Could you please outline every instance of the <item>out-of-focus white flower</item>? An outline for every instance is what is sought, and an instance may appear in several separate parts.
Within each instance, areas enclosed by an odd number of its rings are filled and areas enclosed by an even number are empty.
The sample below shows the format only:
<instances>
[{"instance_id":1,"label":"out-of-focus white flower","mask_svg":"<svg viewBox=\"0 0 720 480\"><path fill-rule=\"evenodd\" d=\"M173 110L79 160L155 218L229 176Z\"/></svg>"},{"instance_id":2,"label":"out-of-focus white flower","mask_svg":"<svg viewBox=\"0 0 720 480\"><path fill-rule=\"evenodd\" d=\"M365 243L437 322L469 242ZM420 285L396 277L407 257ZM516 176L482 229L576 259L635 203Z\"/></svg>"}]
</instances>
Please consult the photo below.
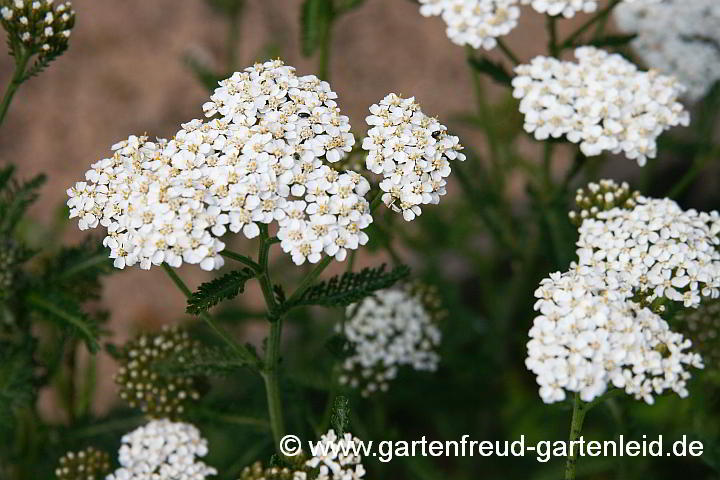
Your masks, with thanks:
<instances>
[{"instance_id":1,"label":"out-of-focus white flower","mask_svg":"<svg viewBox=\"0 0 720 480\"><path fill-rule=\"evenodd\" d=\"M405 220L410 221L421 214L421 205L439 203L440 197L446 193L446 178L451 174L450 161L454 160L465 161L465 156L458 138L447 134L447 128L435 119L424 114L413 98L404 99L394 94L389 94L381 102L370 107L370 115L366 120L370 128L362 146L368 153L366 165L372 172L383 176L380 187L384 193L382 197L383 202L394 211L402 213Z\"/></svg>"},{"instance_id":2,"label":"out-of-focus white flower","mask_svg":"<svg viewBox=\"0 0 720 480\"><path fill-rule=\"evenodd\" d=\"M437 324L444 312L440 309L438 293L425 286L409 284L401 288L382 290L358 303L346 308L347 319L344 325L338 325L336 330L343 333L354 348L354 353L343 362L339 382L360 389L363 396L367 396L376 391L386 391L389 386L389 381L395 378L399 367L407 365L417 370L435 371L440 358L436 352L441 340L441 333Z\"/></svg>"},{"instance_id":3,"label":"out-of-focus white flower","mask_svg":"<svg viewBox=\"0 0 720 480\"><path fill-rule=\"evenodd\" d=\"M451 41L459 45L469 45L476 49L481 48L488 50L493 49L497 44L496 38L509 34L517 25L517 20L520 15L519 0L420 0L421 5L420 11L423 16L441 16L447 27L446 32Z\"/></svg>"},{"instance_id":4,"label":"out-of-focus white flower","mask_svg":"<svg viewBox=\"0 0 720 480\"><path fill-rule=\"evenodd\" d=\"M614 10L614 17L619 27L624 31L638 34L632 43L633 48L645 64L664 73L674 75L687 87L686 96L693 101L701 98L720 77L720 8L720 4L715 0L637 0L633 3L623 2Z\"/></svg>"},{"instance_id":5,"label":"out-of-focus white flower","mask_svg":"<svg viewBox=\"0 0 720 480\"><path fill-rule=\"evenodd\" d=\"M688 394L686 384L690 376L689 367L703 368L702 359L698 354L690 352L691 342L680 334L671 331L668 325L660 316L630 300L612 282L613 278L603 278L586 271L573 269L563 274L558 272L543 280L534 295L538 298L534 309L539 313L529 333L527 368L536 375L543 401L550 403L566 399L566 392L579 392L581 400L588 402L602 395L610 386L622 389L628 394L652 405L655 396L669 389L685 398Z\"/></svg>"},{"instance_id":6,"label":"out-of-focus white flower","mask_svg":"<svg viewBox=\"0 0 720 480\"><path fill-rule=\"evenodd\" d=\"M371 186L356 172L338 172L324 162L339 162L351 149L354 141L347 118L340 114L328 84L312 76L296 77L294 69L277 60L251 67L223 81L204 107L207 115L216 117L208 121L194 120L185 124L172 140L153 143L142 137L133 137L115 146L116 156L94 164L83 182L68 190L71 218L78 217L81 230L103 225L109 231L105 241L118 268L139 263L143 269L163 263L176 267L184 263L198 264L205 270L219 269L224 263L219 253L225 245L218 239L229 230L253 238L260 233L260 224L278 223L281 246L298 263L319 261L323 253L342 261L349 251L365 244L369 237L362 231L373 221L365 197Z\"/></svg>"},{"instance_id":7,"label":"out-of-focus white flower","mask_svg":"<svg viewBox=\"0 0 720 480\"><path fill-rule=\"evenodd\" d=\"M637 197L634 209L616 208L598 213L596 218L586 219L579 228L578 255L578 268L609 279L629 296L639 295L649 304L659 298L683 303L684 307L697 307L703 297L718 298L720 294L720 216L716 211L709 213L692 210L684 211L672 200Z\"/></svg>"},{"instance_id":8,"label":"out-of-focus white flower","mask_svg":"<svg viewBox=\"0 0 720 480\"><path fill-rule=\"evenodd\" d=\"M121 467L106 477L106 480L146 480L150 479L201 480L218 473L215 469L198 460L199 457L204 457L208 452L207 441L201 437L199 430L191 424L174 422L167 420L154 420L124 436L118 457Z\"/></svg>"},{"instance_id":9,"label":"out-of-focus white flower","mask_svg":"<svg viewBox=\"0 0 720 480\"><path fill-rule=\"evenodd\" d=\"M561 15L567 18L573 17L578 13L593 13L597 8L598 2L595 0L522 0L522 4L528 4L539 13L546 14L553 16Z\"/></svg>"},{"instance_id":10,"label":"out-of-focus white flower","mask_svg":"<svg viewBox=\"0 0 720 480\"><path fill-rule=\"evenodd\" d=\"M644 72L618 54L611 54L593 47L581 47L575 50L576 62L568 62L549 57L538 56L529 63L515 68L517 75L512 81L515 98L521 99L520 110L525 116L525 130L533 134L537 140L565 137L569 142L578 143L585 156L596 156L605 151L621 153L643 166L648 158L655 158L657 150L656 138L672 126L689 125L689 114L677 100L685 89L674 78L661 75L654 71Z\"/></svg>"},{"instance_id":11,"label":"out-of-focus white flower","mask_svg":"<svg viewBox=\"0 0 720 480\"><path fill-rule=\"evenodd\" d=\"M58 480L99 480L106 475L111 469L109 455L105 452L92 447L88 447L83 450L76 452L71 451L64 454L58 461L58 466L55 470L55 475Z\"/></svg>"},{"instance_id":12,"label":"out-of-focus white flower","mask_svg":"<svg viewBox=\"0 0 720 480\"><path fill-rule=\"evenodd\" d=\"M304 466L317 470L317 480L357 480L363 478L366 472L364 468L360 454L360 440L346 432L342 437L338 437L332 428L326 434L322 435L320 439L316 444L316 455L307 460ZM302 472L295 472L295 480L306 480L306 475Z\"/></svg>"}]
</instances>

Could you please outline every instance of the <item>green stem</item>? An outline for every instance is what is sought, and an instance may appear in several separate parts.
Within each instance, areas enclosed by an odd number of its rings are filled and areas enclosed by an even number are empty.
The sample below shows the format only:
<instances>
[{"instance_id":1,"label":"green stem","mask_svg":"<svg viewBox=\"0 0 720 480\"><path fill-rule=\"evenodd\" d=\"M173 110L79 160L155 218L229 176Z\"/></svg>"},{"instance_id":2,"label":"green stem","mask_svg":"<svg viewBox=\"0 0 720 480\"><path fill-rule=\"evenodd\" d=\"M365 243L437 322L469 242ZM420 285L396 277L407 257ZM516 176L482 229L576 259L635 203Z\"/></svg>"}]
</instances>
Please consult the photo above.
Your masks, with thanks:
<instances>
[{"instance_id":1,"label":"green stem","mask_svg":"<svg viewBox=\"0 0 720 480\"><path fill-rule=\"evenodd\" d=\"M267 315L270 322L270 331L266 345L265 360L262 375L264 381L270 424L275 448L279 450L280 442L285 433L282 404L279 385L279 374L280 346L282 334L283 317L275 314L278 306L269 273L269 249L274 242L268 237L268 229L266 225L261 225L260 230L261 243L258 258L260 268L258 277L267 308Z\"/></svg>"},{"instance_id":2,"label":"green stem","mask_svg":"<svg viewBox=\"0 0 720 480\"><path fill-rule=\"evenodd\" d=\"M26 49L21 49L16 56L16 64L14 73L7 87L1 104L0 105L0 125L2 124L9 108L11 102L18 88L22 83L24 79L25 71L28 62L30 58L30 54Z\"/></svg>"},{"instance_id":3,"label":"green stem","mask_svg":"<svg viewBox=\"0 0 720 480\"><path fill-rule=\"evenodd\" d=\"M303 278L300 284L287 301L287 303L292 304L304 294L305 292L331 263L334 257L326 256Z\"/></svg>"},{"instance_id":4,"label":"green stem","mask_svg":"<svg viewBox=\"0 0 720 480\"><path fill-rule=\"evenodd\" d=\"M514 65L519 65L521 62L518 57L504 42L501 38L496 38L497 45L502 52L507 56Z\"/></svg>"},{"instance_id":5,"label":"green stem","mask_svg":"<svg viewBox=\"0 0 720 480\"><path fill-rule=\"evenodd\" d=\"M558 46L557 37L557 16L547 16L547 21L546 19L548 33L549 35L548 50L551 56L558 57L560 50Z\"/></svg>"},{"instance_id":6,"label":"green stem","mask_svg":"<svg viewBox=\"0 0 720 480\"><path fill-rule=\"evenodd\" d=\"M260 265L248 257L228 250L224 250L219 252L221 256L240 262L248 266L257 272L261 271L260 270Z\"/></svg>"},{"instance_id":7,"label":"green stem","mask_svg":"<svg viewBox=\"0 0 720 480\"><path fill-rule=\"evenodd\" d=\"M598 22L605 21L612 11L622 0L611 0L609 4L577 29L561 44L560 51L574 47L577 40L595 24Z\"/></svg>"},{"instance_id":8,"label":"green stem","mask_svg":"<svg viewBox=\"0 0 720 480\"><path fill-rule=\"evenodd\" d=\"M382 191L378 191L378 192L371 202L370 207L370 211L373 212L382 202L382 197L383 193Z\"/></svg>"},{"instance_id":9,"label":"green stem","mask_svg":"<svg viewBox=\"0 0 720 480\"><path fill-rule=\"evenodd\" d=\"M577 452L573 442L577 441L581 434L585 416L588 410L588 405L581 400L579 393L576 393L574 398L573 411L569 438L570 440L569 449L570 454L568 456L565 469L565 480L575 480L576 476Z\"/></svg>"},{"instance_id":10,"label":"green stem","mask_svg":"<svg viewBox=\"0 0 720 480\"><path fill-rule=\"evenodd\" d=\"M319 47L318 68L318 76L321 80L330 81L330 71L329 73L331 33L333 20L331 19L323 36L323 38Z\"/></svg>"},{"instance_id":11,"label":"green stem","mask_svg":"<svg viewBox=\"0 0 720 480\"><path fill-rule=\"evenodd\" d=\"M207 312L203 312L199 316L211 329L225 343L241 358L247 362L250 367L257 369L260 365L259 360L253 352L246 347L235 342L230 335L219 326L215 322ZM177 274L173 268L164 263L162 265L163 269L182 293L188 298L193 294L184 282Z\"/></svg>"},{"instance_id":12,"label":"green stem","mask_svg":"<svg viewBox=\"0 0 720 480\"><path fill-rule=\"evenodd\" d=\"M227 47L227 62L228 72L234 72L238 64L238 45L240 37L240 23L244 2L239 1L237 6L230 16L228 28Z\"/></svg>"}]
</instances>

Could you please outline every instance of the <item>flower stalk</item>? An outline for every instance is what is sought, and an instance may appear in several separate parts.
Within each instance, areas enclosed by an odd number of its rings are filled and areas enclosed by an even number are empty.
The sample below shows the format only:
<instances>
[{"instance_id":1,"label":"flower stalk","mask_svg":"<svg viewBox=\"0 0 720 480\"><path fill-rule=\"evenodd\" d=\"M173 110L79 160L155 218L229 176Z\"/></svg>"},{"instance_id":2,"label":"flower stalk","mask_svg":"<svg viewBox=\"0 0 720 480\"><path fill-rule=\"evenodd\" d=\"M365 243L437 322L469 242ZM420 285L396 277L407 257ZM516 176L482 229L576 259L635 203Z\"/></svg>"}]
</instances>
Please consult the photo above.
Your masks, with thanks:
<instances>
[{"instance_id":1,"label":"flower stalk","mask_svg":"<svg viewBox=\"0 0 720 480\"><path fill-rule=\"evenodd\" d=\"M25 72L31 53L25 49L20 49L16 57L15 68L13 75L7 87L1 104L0 105L0 126L3 122L13 98L17 90L24 80Z\"/></svg>"}]
</instances>

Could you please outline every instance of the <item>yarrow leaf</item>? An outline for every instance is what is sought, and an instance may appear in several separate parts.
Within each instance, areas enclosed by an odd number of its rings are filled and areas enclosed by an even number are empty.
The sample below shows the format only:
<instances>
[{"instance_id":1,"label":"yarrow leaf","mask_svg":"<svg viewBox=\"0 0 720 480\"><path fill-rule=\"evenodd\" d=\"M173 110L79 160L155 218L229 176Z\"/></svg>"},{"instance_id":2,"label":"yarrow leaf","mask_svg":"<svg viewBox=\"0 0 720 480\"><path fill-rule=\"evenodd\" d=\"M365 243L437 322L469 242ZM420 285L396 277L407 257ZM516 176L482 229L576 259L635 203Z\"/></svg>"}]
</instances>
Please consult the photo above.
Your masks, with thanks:
<instances>
[{"instance_id":1,"label":"yarrow leaf","mask_svg":"<svg viewBox=\"0 0 720 480\"><path fill-rule=\"evenodd\" d=\"M375 293L374 292L391 287L397 282L408 277L410 272L410 268L404 265L397 266L387 273L385 264L375 268L366 268L358 272L348 272L325 281L320 282L312 286L302 295L297 299L283 305L284 310L300 306L318 305L328 307L345 307Z\"/></svg>"},{"instance_id":2,"label":"yarrow leaf","mask_svg":"<svg viewBox=\"0 0 720 480\"><path fill-rule=\"evenodd\" d=\"M188 301L186 312L192 314L199 314L205 312L223 300L228 299L232 299L244 291L245 283L256 275L254 271L248 268L244 268L229 273L221 277L205 283L199 286L198 290L192 294Z\"/></svg>"},{"instance_id":3,"label":"yarrow leaf","mask_svg":"<svg viewBox=\"0 0 720 480\"><path fill-rule=\"evenodd\" d=\"M627 35L609 35L598 38L589 42L589 45L600 47L618 47L627 45L631 42L636 38L637 38L637 34L631 34Z\"/></svg>"},{"instance_id":4,"label":"yarrow leaf","mask_svg":"<svg viewBox=\"0 0 720 480\"><path fill-rule=\"evenodd\" d=\"M13 230L22 217L29 206L37 199L38 195L37 190L43 185L46 180L45 175L38 175L25 182L20 182L12 178L14 171L14 166L8 166L0 170L0 233L7 233Z\"/></svg>"},{"instance_id":5,"label":"yarrow leaf","mask_svg":"<svg viewBox=\"0 0 720 480\"><path fill-rule=\"evenodd\" d=\"M186 352L180 352L160 362L153 366L158 372L166 375L181 376L213 376L217 377L226 376L236 373L238 369L240 369L248 365L242 358L238 357L237 353L226 347L207 346L199 348L190 355Z\"/></svg>"},{"instance_id":6,"label":"yarrow leaf","mask_svg":"<svg viewBox=\"0 0 720 480\"><path fill-rule=\"evenodd\" d=\"M333 400L330 417L330 424L338 436L343 436L349 423L350 412L349 401L344 395L338 395Z\"/></svg>"},{"instance_id":7,"label":"yarrow leaf","mask_svg":"<svg viewBox=\"0 0 720 480\"><path fill-rule=\"evenodd\" d=\"M30 344L23 346L4 343L0 345L0 430L12 427L15 409L20 406L32 404L35 391L33 384L33 362L32 355L33 349Z\"/></svg>"},{"instance_id":8,"label":"yarrow leaf","mask_svg":"<svg viewBox=\"0 0 720 480\"><path fill-rule=\"evenodd\" d=\"M41 314L46 318L66 327L77 336L82 338L90 352L95 354L99 349L98 341L100 334L99 321L85 312L74 298L59 292L45 292L30 292L27 297L27 302L37 312Z\"/></svg>"},{"instance_id":9,"label":"yarrow leaf","mask_svg":"<svg viewBox=\"0 0 720 480\"><path fill-rule=\"evenodd\" d=\"M487 75L496 82L502 85L510 86L512 82L512 77L500 62L494 62L486 58L470 58L468 61L474 70Z\"/></svg>"}]
</instances>

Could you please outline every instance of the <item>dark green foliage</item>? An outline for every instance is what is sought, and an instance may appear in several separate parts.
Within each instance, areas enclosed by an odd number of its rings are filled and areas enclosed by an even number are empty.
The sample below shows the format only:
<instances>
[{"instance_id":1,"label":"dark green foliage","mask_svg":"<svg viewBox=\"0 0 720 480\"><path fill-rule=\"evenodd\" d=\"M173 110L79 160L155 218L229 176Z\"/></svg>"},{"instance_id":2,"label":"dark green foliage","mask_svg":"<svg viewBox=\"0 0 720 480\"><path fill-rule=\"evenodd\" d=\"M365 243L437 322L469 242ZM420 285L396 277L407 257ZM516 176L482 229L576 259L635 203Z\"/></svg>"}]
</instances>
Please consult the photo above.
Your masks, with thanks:
<instances>
[{"instance_id":1,"label":"dark green foliage","mask_svg":"<svg viewBox=\"0 0 720 480\"><path fill-rule=\"evenodd\" d=\"M106 249L99 240L93 237L87 237L83 242L75 246L61 248L57 254L47 259L44 266L44 273L42 277L47 285L52 285L56 288L60 287L66 292L70 292L78 298L83 299L95 299L99 297L100 284L98 277L111 273L113 269L111 260Z\"/></svg>"},{"instance_id":2,"label":"dark green foliage","mask_svg":"<svg viewBox=\"0 0 720 480\"><path fill-rule=\"evenodd\" d=\"M245 283L255 276L255 272L247 267L243 269L234 271L214 280L202 284L191 296L188 300L186 311L192 314L199 314L208 310L223 300L228 299L232 299L244 291Z\"/></svg>"},{"instance_id":3,"label":"dark green foliage","mask_svg":"<svg viewBox=\"0 0 720 480\"><path fill-rule=\"evenodd\" d=\"M409 267L402 265L395 267L390 272L385 271L386 266L384 264L375 268L366 268L358 272L348 272L325 281L320 282L312 286L296 300L291 300L283 305L285 310L299 306L315 305L329 307L344 307L371 295L375 292L392 286L399 281L406 279L410 273Z\"/></svg>"},{"instance_id":4,"label":"dark green foliage","mask_svg":"<svg viewBox=\"0 0 720 480\"><path fill-rule=\"evenodd\" d=\"M31 405L35 395L35 387L33 377L33 370L34 366L32 356L34 342L28 342L24 345L18 345L2 342L0 346L0 433L12 427L14 415L17 409Z\"/></svg>"},{"instance_id":5,"label":"dark green foliage","mask_svg":"<svg viewBox=\"0 0 720 480\"><path fill-rule=\"evenodd\" d=\"M238 357L237 353L226 347L214 347L204 346L198 348L192 355L188 355L184 352L172 356L159 362L153 366L158 372L166 375L189 376L209 376L207 377L227 376L235 373L248 364Z\"/></svg>"},{"instance_id":6,"label":"dark green foliage","mask_svg":"<svg viewBox=\"0 0 720 480\"><path fill-rule=\"evenodd\" d=\"M637 37L637 34L631 34L629 35L609 35L598 38L590 41L589 44L598 47L620 47L628 45L631 42Z\"/></svg>"},{"instance_id":7,"label":"dark green foliage","mask_svg":"<svg viewBox=\"0 0 720 480\"><path fill-rule=\"evenodd\" d=\"M305 56L312 56L322 43L328 34L335 14L332 0L305 0L302 7L301 22L301 30L302 51Z\"/></svg>"},{"instance_id":8,"label":"dark green foliage","mask_svg":"<svg viewBox=\"0 0 720 480\"><path fill-rule=\"evenodd\" d=\"M512 77L500 62L495 62L484 57L480 58L473 57L468 59L469 64L478 72L488 75L493 80L501 85L510 86L512 81Z\"/></svg>"},{"instance_id":9,"label":"dark green foliage","mask_svg":"<svg viewBox=\"0 0 720 480\"><path fill-rule=\"evenodd\" d=\"M63 328L69 330L73 335L82 339L91 353L96 353L99 349L100 328L98 319L84 312L77 300L68 294L57 291L38 291L29 293L26 298L28 305L44 319L51 320Z\"/></svg>"},{"instance_id":10,"label":"dark green foliage","mask_svg":"<svg viewBox=\"0 0 720 480\"><path fill-rule=\"evenodd\" d=\"M343 435L347 429L349 423L350 413L350 408L348 399L342 395L338 395L333 400L330 417L330 424L339 437Z\"/></svg>"},{"instance_id":11,"label":"dark green foliage","mask_svg":"<svg viewBox=\"0 0 720 480\"><path fill-rule=\"evenodd\" d=\"M12 231L26 212L27 208L37 199L39 188L45 183L46 179L45 175L38 175L29 180L24 182L20 182L13 178L14 166L10 165L0 169L0 233L8 233Z\"/></svg>"}]
</instances>

